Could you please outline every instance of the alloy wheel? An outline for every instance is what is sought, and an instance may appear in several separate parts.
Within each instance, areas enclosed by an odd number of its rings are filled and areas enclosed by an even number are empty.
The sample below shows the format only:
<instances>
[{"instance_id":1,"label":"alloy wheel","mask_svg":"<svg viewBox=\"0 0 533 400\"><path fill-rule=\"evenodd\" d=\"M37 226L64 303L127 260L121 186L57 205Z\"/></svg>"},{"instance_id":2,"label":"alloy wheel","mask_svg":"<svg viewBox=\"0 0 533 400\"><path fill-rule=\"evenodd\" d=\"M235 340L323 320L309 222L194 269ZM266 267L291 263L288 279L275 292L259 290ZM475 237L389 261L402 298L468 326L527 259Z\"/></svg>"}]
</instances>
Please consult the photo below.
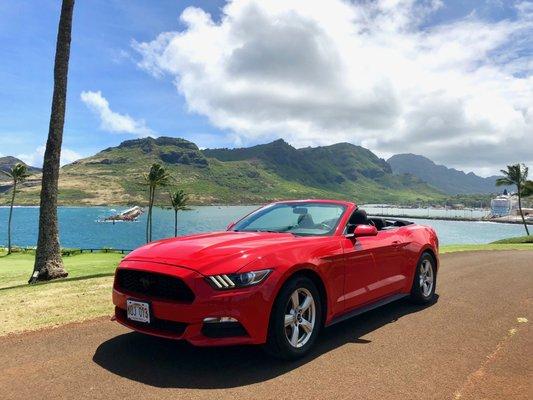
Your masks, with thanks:
<instances>
[{"instance_id":1,"label":"alloy wheel","mask_svg":"<svg viewBox=\"0 0 533 400\"><path fill-rule=\"evenodd\" d=\"M288 341L292 347L299 348L305 345L309 340L313 334L314 328L316 321L316 310L315 301L310 291L305 288L297 288L291 295L287 303L285 310L285 334Z\"/></svg>"},{"instance_id":2,"label":"alloy wheel","mask_svg":"<svg viewBox=\"0 0 533 400\"><path fill-rule=\"evenodd\" d=\"M425 259L422 262L420 269L419 279L419 283L422 293L424 297L428 297L432 292L433 287L434 283L434 274L432 265L429 260Z\"/></svg>"}]
</instances>

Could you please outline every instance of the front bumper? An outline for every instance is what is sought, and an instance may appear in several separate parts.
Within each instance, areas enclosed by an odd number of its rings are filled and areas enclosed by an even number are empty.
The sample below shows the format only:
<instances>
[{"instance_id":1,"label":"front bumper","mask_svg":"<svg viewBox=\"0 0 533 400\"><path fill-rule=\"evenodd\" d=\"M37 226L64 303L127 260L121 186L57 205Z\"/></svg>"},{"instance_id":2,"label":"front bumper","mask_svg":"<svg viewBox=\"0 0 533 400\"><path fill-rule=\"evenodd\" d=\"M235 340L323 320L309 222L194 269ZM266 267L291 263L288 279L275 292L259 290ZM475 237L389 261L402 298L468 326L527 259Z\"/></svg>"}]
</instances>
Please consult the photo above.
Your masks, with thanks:
<instances>
[{"instance_id":1,"label":"front bumper","mask_svg":"<svg viewBox=\"0 0 533 400\"><path fill-rule=\"evenodd\" d=\"M117 286L116 280L113 290L113 302L115 306L115 317L118 322L127 327L146 334L173 339L183 339L197 346L214 346L244 344L260 344L266 341L272 297L269 293L273 293L272 275L258 286L240 289L221 291L213 289L205 280L204 276L190 269L163 264L139 261L123 261L118 269L131 269L172 276L179 278L193 291L195 298L191 303L156 298L137 293L129 292ZM153 321L149 324L137 323L126 319L126 299L131 299L149 302ZM236 319L244 329L226 329L224 337L213 337L211 326L205 327L204 318L219 318L230 317Z\"/></svg>"}]
</instances>

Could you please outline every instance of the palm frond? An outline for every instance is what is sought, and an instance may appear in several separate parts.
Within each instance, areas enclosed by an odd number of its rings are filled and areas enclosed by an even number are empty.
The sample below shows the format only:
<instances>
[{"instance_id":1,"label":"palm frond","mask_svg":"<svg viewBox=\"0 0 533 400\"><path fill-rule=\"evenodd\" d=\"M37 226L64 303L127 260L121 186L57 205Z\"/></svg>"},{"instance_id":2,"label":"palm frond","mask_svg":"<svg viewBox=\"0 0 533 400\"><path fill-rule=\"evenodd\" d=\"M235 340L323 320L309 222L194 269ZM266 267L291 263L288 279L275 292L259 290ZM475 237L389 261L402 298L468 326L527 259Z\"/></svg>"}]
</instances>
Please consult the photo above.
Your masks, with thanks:
<instances>
[{"instance_id":1,"label":"palm frond","mask_svg":"<svg viewBox=\"0 0 533 400\"><path fill-rule=\"evenodd\" d=\"M27 167L26 165L21 163L16 163L18 164L13 165L10 170L6 171L1 171L5 174L10 177L13 181L18 183L23 181L31 175L27 172Z\"/></svg>"},{"instance_id":2,"label":"palm frond","mask_svg":"<svg viewBox=\"0 0 533 400\"><path fill-rule=\"evenodd\" d=\"M183 190L179 189L175 191L170 193L170 199L172 207L175 211L186 210L189 197Z\"/></svg>"},{"instance_id":3,"label":"palm frond","mask_svg":"<svg viewBox=\"0 0 533 400\"><path fill-rule=\"evenodd\" d=\"M531 196L533 195L533 181L526 181L523 186L522 191L522 196L526 197Z\"/></svg>"},{"instance_id":4,"label":"palm frond","mask_svg":"<svg viewBox=\"0 0 533 400\"><path fill-rule=\"evenodd\" d=\"M514 182L508 178L504 177L500 178L497 178L496 183L495 181L496 186L509 186L514 184Z\"/></svg>"},{"instance_id":5,"label":"palm frond","mask_svg":"<svg viewBox=\"0 0 533 400\"><path fill-rule=\"evenodd\" d=\"M503 177L497 179L496 184L497 186L510 185L515 185L520 188L526 181L528 173L528 168L523 164L514 164L512 165L508 165L506 170L501 170Z\"/></svg>"}]
</instances>

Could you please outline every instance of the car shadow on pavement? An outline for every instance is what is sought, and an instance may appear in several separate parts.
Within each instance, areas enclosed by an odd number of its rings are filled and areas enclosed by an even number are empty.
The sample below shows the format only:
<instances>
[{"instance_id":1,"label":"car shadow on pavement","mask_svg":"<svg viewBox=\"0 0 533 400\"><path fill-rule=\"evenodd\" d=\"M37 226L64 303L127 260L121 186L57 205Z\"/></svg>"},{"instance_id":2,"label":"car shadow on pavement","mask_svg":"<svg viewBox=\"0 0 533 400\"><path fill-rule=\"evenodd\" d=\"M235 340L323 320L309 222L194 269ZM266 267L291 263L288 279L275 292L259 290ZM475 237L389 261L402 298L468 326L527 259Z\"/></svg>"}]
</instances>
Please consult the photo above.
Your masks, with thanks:
<instances>
[{"instance_id":1,"label":"car shadow on pavement","mask_svg":"<svg viewBox=\"0 0 533 400\"><path fill-rule=\"evenodd\" d=\"M247 385L271 379L295 369L334 349L347 344L368 344L372 341L361 338L369 333L397 320L403 316L420 311L436 303L438 295L435 302L424 306L411 305L407 300L397 301L330 327L323 330L314 348L308 356L295 362L286 362L269 357L259 346L244 346L201 348L192 346L185 342L162 339L133 332L117 336L101 344L97 349L92 360L103 368L122 377L160 388L187 388L206 389L229 388Z\"/></svg>"}]
</instances>

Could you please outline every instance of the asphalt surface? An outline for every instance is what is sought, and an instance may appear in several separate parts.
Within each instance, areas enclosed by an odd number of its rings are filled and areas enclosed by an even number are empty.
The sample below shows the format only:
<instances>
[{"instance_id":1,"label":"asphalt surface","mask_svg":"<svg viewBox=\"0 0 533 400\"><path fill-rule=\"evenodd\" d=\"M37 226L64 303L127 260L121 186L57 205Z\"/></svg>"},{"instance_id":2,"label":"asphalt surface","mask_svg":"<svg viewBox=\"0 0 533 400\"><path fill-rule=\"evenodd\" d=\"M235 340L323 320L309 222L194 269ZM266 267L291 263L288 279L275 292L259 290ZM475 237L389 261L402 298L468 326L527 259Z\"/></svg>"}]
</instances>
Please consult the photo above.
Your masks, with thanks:
<instances>
[{"instance_id":1,"label":"asphalt surface","mask_svg":"<svg viewBox=\"0 0 533 400\"><path fill-rule=\"evenodd\" d=\"M296 363L285 363L268 358L258 347L243 347L200 349L182 343L153 338L130 332L107 318L46 330L1 338L0 367L0 399L113 399L132 398L157 399L408 399L533 399L533 339L532 335L533 251L455 253L442 256L437 289L438 301L427 307L414 307L403 300L324 330L312 355Z\"/></svg>"}]
</instances>

